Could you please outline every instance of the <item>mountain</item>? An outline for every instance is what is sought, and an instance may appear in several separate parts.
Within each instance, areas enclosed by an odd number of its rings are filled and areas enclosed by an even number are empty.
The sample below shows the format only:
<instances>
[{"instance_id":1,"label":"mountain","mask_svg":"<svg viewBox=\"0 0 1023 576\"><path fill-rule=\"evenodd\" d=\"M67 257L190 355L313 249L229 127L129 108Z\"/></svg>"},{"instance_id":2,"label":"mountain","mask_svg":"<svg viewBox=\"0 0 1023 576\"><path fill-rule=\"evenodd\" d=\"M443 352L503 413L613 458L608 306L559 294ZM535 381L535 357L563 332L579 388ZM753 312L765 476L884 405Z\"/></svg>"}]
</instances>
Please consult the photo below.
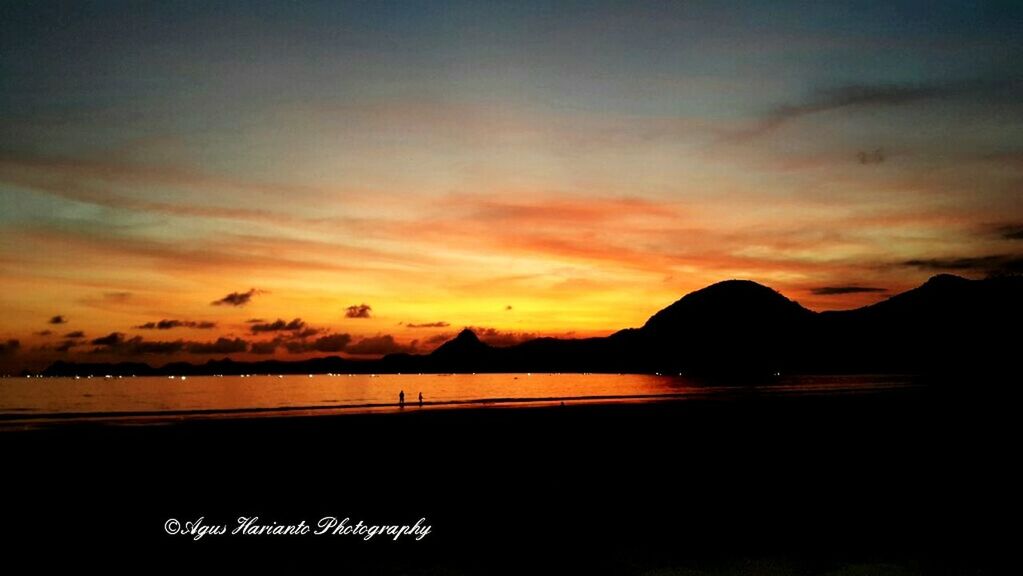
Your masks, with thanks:
<instances>
[{"instance_id":1,"label":"mountain","mask_svg":"<svg viewBox=\"0 0 1023 576\"><path fill-rule=\"evenodd\" d=\"M294 362L274 360L250 363L219 360L200 365L174 363L157 369L141 363L105 364L53 363L44 375L128 375L303 373L593 372L678 373L713 376L840 372L901 372L955 374L1018 371L1013 362L1019 346L1018 330L1023 323L1023 277L1015 276L973 280L939 274L921 286L872 305L853 310L816 313L765 286L746 280L727 280L690 293L652 316L642 327L626 329L604 338L570 339L540 338L509 347L494 347L483 342L468 328L427 355L396 354L374 361L355 361L334 356Z\"/></svg>"}]
</instances>

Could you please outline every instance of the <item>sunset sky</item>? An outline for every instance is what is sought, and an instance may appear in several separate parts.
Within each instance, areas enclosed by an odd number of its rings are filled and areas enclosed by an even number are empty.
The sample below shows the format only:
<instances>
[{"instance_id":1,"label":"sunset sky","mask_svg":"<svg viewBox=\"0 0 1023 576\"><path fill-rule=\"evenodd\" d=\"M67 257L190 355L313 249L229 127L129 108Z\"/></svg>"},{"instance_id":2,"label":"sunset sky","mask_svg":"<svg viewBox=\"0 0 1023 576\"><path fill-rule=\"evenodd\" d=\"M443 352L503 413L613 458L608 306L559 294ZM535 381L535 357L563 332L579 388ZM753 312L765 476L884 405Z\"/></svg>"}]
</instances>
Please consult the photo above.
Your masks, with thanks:
<instances>
[{"instance_id":1,"label":"sunset sky","mask_svg":"<svg viewBox=\"0 0 1023 576\"><path fill-rule=\"evenodd\" d=\"M972 277L1023 272L1023 6L1018 2L467 2L103 2L3 2L0 9L0 370L40 367L58 359L147 361L290 358L334 353L363 358L396 351L426 351L468 325L497 345L537 335L590 336L636 325L689 291L732 277L757 280L817 311L872 303L945 271Z\"/></svg>"}]
</instances>

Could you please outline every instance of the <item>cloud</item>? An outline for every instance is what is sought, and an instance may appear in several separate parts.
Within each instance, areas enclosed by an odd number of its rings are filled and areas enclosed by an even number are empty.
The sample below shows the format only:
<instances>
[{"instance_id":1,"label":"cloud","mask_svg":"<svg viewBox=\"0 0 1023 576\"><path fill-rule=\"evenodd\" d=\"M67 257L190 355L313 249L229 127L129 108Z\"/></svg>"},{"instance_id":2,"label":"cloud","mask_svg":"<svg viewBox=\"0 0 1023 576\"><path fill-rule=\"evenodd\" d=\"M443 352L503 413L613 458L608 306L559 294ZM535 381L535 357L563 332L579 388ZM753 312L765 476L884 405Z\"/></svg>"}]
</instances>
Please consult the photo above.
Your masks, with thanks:
<instances>
[{"instance_id":1,"label":"cloud","mask_svg":"<svg viewBox=\"0 0 1023 576\"><path fill-rule=\"evenodd\" d=\"M189 342L185 348L187 352L194 354L228 354L245 352L248 348L248 342L240 338L229 339L229 338L220 337L215 342Z\"/></svg>"},{"instance_id":2,"label":"cloud","mask_svg":"<svg viewBox=\"0 0 1023 576\"><path fill-rule=\"evenodd\" d=\"M89 342L96 347L92 352L107 352L127 356L131 356L147 354L173 354L182 351L185 347L185 341L147 341L139 336L128 338L122 333L114 332L105 336L94 339Z\"/></svg>"},{"instance_id":3,"label":"cloud","mask_svg":"<svg viewBox=\"0 0 1023 576\"><path fill-rule=\"evenodd\" d=\"M97 346L114 347L124 342L126 336L122 333L114 332L106 336L93 339L90 343Z\"/></svg>"},{"instance_id":4,"label":"cloud","mask_svg":"<svg viewBox=\"0 0 1023 576\"><path fill-rule=\"evenodd\" d=\"M245 321L245 322L249 324L261 323L265 323L266 321L265 319L261 318L252 318Z\"/></svg>"},{"instance_id":5,"label":"cloud","mask_svg":"<svg viewBox=\"0 0 1023 576\"><path fill-rule=\"evenodd\" d=\"M54 333L52 331L47 329L48 330L44 330L36 332L34 333L38 336L48 336Z\"/></svg>"},{"instance_id":6,"label":"cloud","mask_svg":"<svg viewBox=\"0 0 1023 576\"><path fill-rule=\"evenodd\" d=\"M359 342L348 346L346 351L350 354L357 355L384 355L398 353L409 353L415 350L411 345L404 345L395 341L392 335L379 335L377 336L362 338Z\"/></svg>"},{"instance_id":7,"label":"cloud","mask_svg":"<svg viewBox=\"0 0 1023 576\"><path fill-rule=\"evenodd\" d=\"M216 323L207 321L199 321L177 320L164 319L157 322L148 322L135 327L136 329L157 330L167 330L177 328L212 329L216 327Z\"/></svg>"},{"instance_id":8,"label":"cloud","mask_svg":"<svg viewBox=\"0 0 1023 576\"><path fill-rule=\"evenodd\" d=\"M290 331L299 331L306 328L306 323L298 318L296 318L291 321L287 322L282 319L278 319L271 323L253 323L250 327L251 332L256 333L267 332Z\"/></svg>"},{"instance_id":9,"label":"cloud","mask_svg":"<svg viewBox=\"0 0 1023 576\"><path fill-rule=\"evenodd\" d=\"M105 336L91 340L91 344L98 347L92 351L97 353L103 352L126 356L132 356L148 354L173 354L183 352L194 354L227 354L245 352L248 347L248 342L239 338L230 339L222 337L212 342L200 342L179 340L173 341L148 341L139 336L129 338L122 333L114 332Z\"/></svg>"},{"instance_id":10,"label":"cloud","mask_svg":"<svg viewBox=\"0 0 1023 576\"><path fill-rule=\"evenodd\" d=\"M255 354L264 355L274 354L281 342L275 339L270 341L259 341L251 343L250 351Z\"/></svg>"},{"instance_id":11,"label":"cloud","mask_svg":"<svg viewBox=\"0 0 1023 576\"><path fill-rule=\"evenodd\" d=\"M766 114L751 128L731 135L730 139L742 141L765 135L791 122L809 115L850 108L865 107L885 107L905 105L966 92L991 85L990 81L920 84L852 84L833 88L819 89L810 94L804 101L777 107Z\"/></svg>"},{"instance_id":12,"label":"cloud","mask_svg":"<svg viewBox=\"0 0 1023 576\"><path fill-rule=\"evenodd\" d=\"M245 292L233 292L218 300L214 301L210 304L219 306L222 305L226 305L238 307L247 305L255 295L264 293L264 291L253 288Z\"/></svg>"},{"instance_id":13,"label":"cloud","mask_svg":"<svg viewBox=\"0 0 1023 576\"><path fill-rule=\"evenodd\" d=\"M848 285L846 286L828 286L811 289L811 293L815 295L839 295L865 293L878 293L887 292L887 289L875 287L870 287L854 285Z\"/></svg>"},{"instance_id":14,"label":"cloud","mask_svg":"<svg viewBox=\"0 0 1023 576\"><path fill-rule=\"evenodd\" d=\"M55 315L49 319L48 323L56 325L60 324L64 324L69 321L62 315Z\"/></svg>"},{"instance_id":15,"label":"cloud","mask_svg":"<svg viewBox=\"0 0 1023 576\"><path fill-rule=\"evenodd\" d=\"M986 255L988 256L915 259L902 262L903 266L923 269L933 271L973 271L982 272L992 275L1015 274L1023 273L1023 257L1016 255Z\"/></svg>"},{"instance_id":16,"label":"cloud","mask_svg":"<svg viewBox=\"0 0 1023 576\"><path fill-rule=\"evenodd\" d=\"M291 353L296 354L306 352L338 352L345 351L353 338L348 334L330 334L311 340L297 340L285 341L281 339L273 341L284 346Z\"/></svg>"},{"instance_id":17,"label":"cloud","mask_svg":"<svg viewBox=\"0 0 1023 576\"><path fill-rule=\"evenodd\" d=\"M881 147L870 151L861 151L857 153L857 159L861 165L880 164L886 161L886 155Z\"/></svg>"},{"instance_id":18,"label":"cloud","mask_svg":"<svg viewBox=\"0 0 1023 576\"><path fill-rule=\"evenodd\" d=\"M312 342L312 348L317 351L326 352L339 352L346 349L351 341L351 336L347 334L333 334L318 338Z\"/></svg>"},{"instance_id":19,"label":"cloud","mask_svg":"<svg viewBox=\"0 0 1023 576\"><path fill-rule=\"evenodd\" d=\"M65 340L56 346L55 350L59 352L68 352L72 348L81 344L81 343L75 340L68 339L70 340Z\"/></svg>"},{"instance_id":20,"label":"cloud","mask_svg":"<svg viewBox=\"0 0 1023 576\"><path fill-rule=\"evenodd\" d=\"M20 341L16 339L9 339L5 341L0 341L0 356L9 356L14 354L21 346Z\"/></svg>"},{"instance_id":21,"label":"cloud","mask_svg":"<svg viewBox=\"0 0 1023 576\"><path fill-rule=\"evenodd\" d=\"M370 318L372 307L364 303L363 304L350 306L346 309L345 316L348 318Z\"/></svg>"},{"instance_id":22,"label":"cloud","mask_svg":"<svg viewBox=\"0 0 1023 576\"><path fill-rule=\"evenodd\" d=\"M410 323L406 324L406 327L411 328L442 328L451 326L448 322L439 321L441 322L434 322L418 324Z\"/></svg>"},{"instance_id":23,"label":"cloud","mask_svg":"<svg viewBox=\"0 0 1023 576\"><path fill-rule=\"evenodd\" d=\"M998 228L998 232L1002 238L1010 240L1023 240L1023 224L1012 224L1008 225L1005 225Z\"/></svg>"},{"instance_id":24,"label":"cloud","mask_svg":"<svg viewBox=\"0 0 1023 576\"><path fill-rule=\"evenodd\" d=\"M82 331L74 331L67 333L64 337L68 339L80 339L85 337L85 333Z\"/></svg>"},{"instance_id":25,"label":"cloud","mask_svg":"<svg viewBox=\"0 0 1023 576\"><path fill-rule=\"evenodd\" d=\"M121 303L128 301L132 295L130 292L125 292L106 292L103 294L103 298L108 301L112 302Z\"/></svg>"},{"instance_id":26,"label":"cloud","mask_svg":"<svg viewBox=\"0 0 1023 576\"><path fill-rule=\"evenodd\" d=\"M513 310L513 306L511 305L506 305L505 310L506 311L511 311Z\"/></svg>"}]
</instances>

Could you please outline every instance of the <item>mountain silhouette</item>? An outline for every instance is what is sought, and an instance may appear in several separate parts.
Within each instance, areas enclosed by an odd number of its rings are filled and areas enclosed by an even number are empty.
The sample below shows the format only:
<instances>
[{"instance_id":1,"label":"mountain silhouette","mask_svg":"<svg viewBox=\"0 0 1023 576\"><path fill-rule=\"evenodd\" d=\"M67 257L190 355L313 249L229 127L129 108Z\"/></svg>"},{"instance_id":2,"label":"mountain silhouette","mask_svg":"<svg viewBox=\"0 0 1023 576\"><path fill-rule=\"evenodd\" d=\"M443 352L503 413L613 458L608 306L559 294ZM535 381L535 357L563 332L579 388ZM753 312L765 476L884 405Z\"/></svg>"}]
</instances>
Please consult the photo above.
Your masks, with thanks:
<instances>
[{"instance_id":1,"label":"mountain silhouette","mask_svg":"<svg viewBox=\"0 0 1023 576\"><path fill-rule=\"evenodd\" d=\"M1016 335L1023 320L1023 277L1014 276L972 280L950 275L938 275L916 288L860 309L817 313L806 308L770 288L748 280L729 280L692 292L651 316L642 327L622 330L607 337L579 339L536 338L510 347L494 347L483 342L468 328L427 355L397 354L371 361L351 360L335 356L294 362L274 360L249 363L225 359L202 364L174 363L158 368L139 363L103 364L54 363L43 374L52 376L123 374L148 375L167 374L322 373L610 372L661 373L719 376L769 375L779 373L817 373L894 372L952 374L1016 371L1013 359L1019 344Z\"/></svg>"}]
</instances>

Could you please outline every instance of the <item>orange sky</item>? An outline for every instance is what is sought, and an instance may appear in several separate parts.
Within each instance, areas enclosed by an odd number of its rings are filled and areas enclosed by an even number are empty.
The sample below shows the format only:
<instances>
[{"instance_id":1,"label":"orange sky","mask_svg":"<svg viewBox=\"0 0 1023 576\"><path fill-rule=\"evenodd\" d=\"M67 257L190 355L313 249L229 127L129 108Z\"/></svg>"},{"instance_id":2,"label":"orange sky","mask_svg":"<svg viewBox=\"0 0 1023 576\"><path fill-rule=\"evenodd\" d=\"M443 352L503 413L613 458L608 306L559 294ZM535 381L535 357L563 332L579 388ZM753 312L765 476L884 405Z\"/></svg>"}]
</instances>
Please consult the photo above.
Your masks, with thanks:
<instances>
[{"instance_id":1,"label":"orange sky","mask_svg":"<svg viewBox=\"0 0 1023 576\"><path fill-rule=\"evenodd\" d=\"M329 353L369 357L391 351L426 351L464 326L474 327L500 345L537 335L590 336L636 325L689 291L729 278L755 279L815 310L849 308L877 301L942 271L974 276L1020 271L1023 173L1019 70L1004 43L982 41L1017 32L970 12L957 16L955 35L927 20L892 29L883 15L868 13L835 29L835 18L777 7L763 27L711 8L649 7L628 11L598 4L551 14L509 9L472 16L473 26L448 32L459 19L438 4L430 14L360 12L299 14L297 27L230 12L186 15L167 8L47 17L12 11L0 65L9 79L0 98L0 200L0 369L13 370L64 359L167 361L227 356L298 358ZM161 23L153 37L136 34L140 19ZM243 304L212 305L218 298L252 291ZM350 305L370 307L359 318L345 315ZM139 328L165 319L170 329Z\"/></svg>"}]
</instances>

